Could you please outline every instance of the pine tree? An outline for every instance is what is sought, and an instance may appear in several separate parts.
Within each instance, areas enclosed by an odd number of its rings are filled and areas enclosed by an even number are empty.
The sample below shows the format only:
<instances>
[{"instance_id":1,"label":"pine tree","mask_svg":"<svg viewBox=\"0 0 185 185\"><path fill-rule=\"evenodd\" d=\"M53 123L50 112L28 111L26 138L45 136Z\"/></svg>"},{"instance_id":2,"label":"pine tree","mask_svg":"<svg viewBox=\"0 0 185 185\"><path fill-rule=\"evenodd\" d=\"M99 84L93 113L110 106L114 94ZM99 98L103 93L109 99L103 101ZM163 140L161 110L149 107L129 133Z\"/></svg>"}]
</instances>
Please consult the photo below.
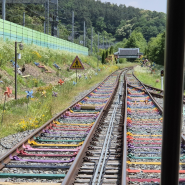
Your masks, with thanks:
<instances>
[{"instance_id":1,"label":"pine tree","mask_svg":"<svg viewBox=\"0 0 185 185\"><path fill-rule=\"evenodd\" d=\"M110 49L110 54L113 54L113 46L111 46Z\"/></svg>"},{"instance_id":2,"label":"pine tree","mask_svg":"<svg viewBox=\"0 0 185 185\"><path fill-rule=\"evenodd\" d=\"M106 57L105 58L109 57L108 56L108 50L106 50Z\"/></svg>"},{"instance_id":3,"label":"pine tree","mask_svg":"<svg viewBox=\"0 0 185 185\"><path fill-rule=\"evenodd\" d=\"M102 56L102 64L106 63L105 62L105 53L103 51Z\"/></svg>"}]
</instances>

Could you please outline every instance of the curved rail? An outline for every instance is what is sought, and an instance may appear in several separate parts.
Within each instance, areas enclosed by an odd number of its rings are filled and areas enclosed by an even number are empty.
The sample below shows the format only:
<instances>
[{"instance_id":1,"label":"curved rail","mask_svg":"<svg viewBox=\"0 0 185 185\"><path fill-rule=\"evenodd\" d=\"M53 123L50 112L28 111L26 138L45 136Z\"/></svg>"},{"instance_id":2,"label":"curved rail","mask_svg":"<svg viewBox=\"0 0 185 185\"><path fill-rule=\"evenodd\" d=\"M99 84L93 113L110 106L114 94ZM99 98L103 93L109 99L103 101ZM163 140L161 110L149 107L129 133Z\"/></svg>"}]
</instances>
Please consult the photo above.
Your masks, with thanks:
<instances>
[{"instance_id":1,"label":"curved rail","mask_svg":"<svg viewBox=\"0 0 185 185\"><path fill-rule=\"evenodd\" d=\"M150 92L150 94L154 96L159 98L163 98L164 94L164 90L162 90L158 88L142 83L135 75L133 71L133 73L134 77L142 84L146 87L144 88L147 88L148 92ZM183 96L183 104L185 104L185 96ZM153 90L157 91L155 92L151 90ZM158 92L160 93L155 93Z\"/></svg>"}]
</instances>

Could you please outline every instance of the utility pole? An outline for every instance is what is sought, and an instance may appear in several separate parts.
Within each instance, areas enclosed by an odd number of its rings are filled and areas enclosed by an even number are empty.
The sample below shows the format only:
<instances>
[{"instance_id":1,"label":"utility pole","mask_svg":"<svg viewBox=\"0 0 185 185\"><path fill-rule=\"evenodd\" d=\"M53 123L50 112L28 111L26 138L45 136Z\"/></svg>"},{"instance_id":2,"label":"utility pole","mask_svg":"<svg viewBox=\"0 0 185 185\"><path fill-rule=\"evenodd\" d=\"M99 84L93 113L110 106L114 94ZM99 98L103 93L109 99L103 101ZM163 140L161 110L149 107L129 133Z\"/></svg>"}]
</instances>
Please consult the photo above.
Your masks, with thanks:
<instances>
[{"instance_id":1,"label":"utility pole","mask_svg":"<svg viewBox=\"0 0 185 185\"><path fill-rule=\"evenodd\" d=\"M6 0L3 0L2 3L2 19L5 20L6 18Z\"/></svg>"},{"instance_id":2,"label":"utility pole","mask_svg":"<svg viewBox=\"0 0 185 185\"><path fill-rule=\"evenodd\" d=\"M85 20L84 23L84 48L85 46L85 34L86 36L85 29Z\"/></svg>"},{"instance_id":3,"label":"utility pole","mask_svg":"<svg viewBox=\"0 0 185 185\"><path fill-rule=\"evenodd\" d=\"M93 28L92 26L91 33L91 54L92 56L93 44Z\"/></svg>"},{"instance_id":4,"label":"utility pole","mask_svg":"<svg viewBox=\"0 0 185 185\"><path fill-rule=\"evenodd\" d=\"M56 36L60 37L59 36L58 31L59 31L58 26L58 0L56 0L56 18L55 22L56 32L57 30ZM56 25L56 23L57 23L57 24Z\"/></svg>"},{"instance_id":5,"label":"utility pole","mask_svg":"<svg viewBox=\"0 0 185 185\"><path fill-rule=\"evenodd\" d=\"M99 55L99 31L98 33L98 55L97 66L97 70L98 72L98 67Z\"/></svg>"},{"instance_id":6,"label":"utility pole","mask_svg":"<svg viewBox=\"0 0 185 185\"><path fill-rule=\"evenodd\" d=\"M17 99L17 40L15 43L15 99Z\"/></svg>"},{"instance_id":7,"label":"utility pole","mask_svg":"<svg viewBox=\"0 0 185 185\"><path fill-rule=\"evenodd\" d=\"M104 48L104 35L103 37L103 50Z\"/></svg>"},{"instance_id":8,"label":"utility pole","mask_svg":"<svg viewBox=\"0 0 185 185\"><path fill-rule=\"evenodd\" d=\"M25 26L25 11L23 14L23 26Z\"/></svg>"},{"instance_id":9,"label":"utility pole","mask_svg":"<svg viewBox=\"0 0 185 185\"><path fill-rule=\"evenodd\" d=\"M46 33L46 22L44 20L44 33Z\"/></svg>"},{"instance_id":10,"label":"utility pole","mask_svg":"<svg viewBox=\"0 0 185 185\"><path fill-rule=\"evenodd\" d=\"M57 35L59 39L59 27L57 27Z\"/></svg>"},{"instance_id":11,"label":"utility pole","mask_svg":"<svg viewBox=\"0 0 185 185\"><path fill-rule=\"evenodd\" d=\"M45 4L45 22L46 20L45 25L45 31L48 35L49 33L49 0L47 0Z\"/></svg>"},{"instance_id":12,"label":"utility pole","mask_svg":"<svg viewBox=\"0 0 185 185\"><path fill-rule=\"evenodd\" d=\"M49 35L49 0L47 2L47 32Z\"/></svg>"},{"instance_id":13,"label":"utility pole","mask_svg":"<svg viewBox=\"0 0 185 185\"><path fill-rule=\"evenodd\" d=\"M72 11L72 42L74 42L74 11Z\"/></svg>"},{"instance_id":14,"label":"utility pole","mask_svg":"<svg viewBox=\"0 0 185 185\"><path fill-rule=\"evenodd\" d=\"M98 33L98 54L99 52L99 31Z\"/></svg>"}]
</instances>

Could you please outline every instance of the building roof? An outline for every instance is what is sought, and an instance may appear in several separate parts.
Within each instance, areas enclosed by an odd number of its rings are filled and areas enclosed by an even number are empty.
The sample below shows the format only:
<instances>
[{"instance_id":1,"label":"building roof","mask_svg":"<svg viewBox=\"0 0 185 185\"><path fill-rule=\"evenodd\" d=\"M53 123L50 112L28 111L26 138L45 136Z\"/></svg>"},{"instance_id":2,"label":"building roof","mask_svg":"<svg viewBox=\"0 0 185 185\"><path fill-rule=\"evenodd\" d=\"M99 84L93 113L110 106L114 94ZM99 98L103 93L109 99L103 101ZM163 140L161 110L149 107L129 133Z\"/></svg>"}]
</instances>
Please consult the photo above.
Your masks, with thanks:
<instances>
[{"instance_id":1,"label":"building roof","mask_svg":"<svg viewBox=\"0 0 185 185\"><path fill-rule=\"evenodd\" d=\"M119 55L122 56L122 55L125 56L129 56L127 55L132 56L134 56L132 55L137 56L139 52L139 48L119 48Z\"/></svg>"},{"instance_id":2,"label":"building roof","mask_svg":"<svg viewBox=\"0 0 185 185\"><path fill-rule=\"evenodd\" d=\"M118 52L114 53L114 55L118 55L118 58L138 58L140 57L138 56L143 54L139 52L139 48L120 48L119 47Z\"/></svg>"}]
</instances>

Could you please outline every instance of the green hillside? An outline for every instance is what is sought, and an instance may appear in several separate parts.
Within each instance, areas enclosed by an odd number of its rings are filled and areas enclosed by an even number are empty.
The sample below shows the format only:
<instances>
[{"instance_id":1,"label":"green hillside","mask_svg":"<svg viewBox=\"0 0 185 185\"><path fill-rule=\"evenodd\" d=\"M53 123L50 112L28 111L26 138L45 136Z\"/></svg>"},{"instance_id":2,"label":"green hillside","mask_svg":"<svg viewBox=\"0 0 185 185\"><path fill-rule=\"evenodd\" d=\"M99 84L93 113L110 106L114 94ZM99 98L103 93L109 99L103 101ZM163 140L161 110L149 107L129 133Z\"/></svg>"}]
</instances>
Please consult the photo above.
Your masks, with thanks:
<instances>
[{"instance_id":1,"label":"green hillside","mask_svg":"<svg viewBox=\"0 0 185 185\"><path fill-rule=\"evenodd\" d=\"M75 38L77 43L82 38L83 32L83 26L84 20L86 23L87 32L87 36L90 40L91 34L91 27L93 27L95 32L105 36L108 41L121 41L125 38L128 38L131 32L136 29L136 30L141 32L146 40L147 42L152 37L156 37L160 33L164 32L165 28L165 24L166 14L161 12L152 11L131 7L132 6L127 7L123 5L112 4L108 2L104 3L100 1L90 0L59 0L59 16L60 22L59 27L60 37L67 40L69 35L71 34L71 29L72 11L74 11L75 19ZM45 12L44 14L45 9L43 5L27 4L7 4L7 14L6 19L12 22L22 25L23 19L23 12L27 13L26 14L26 27L27 27L43 32L44 28ZM51 10L50 17L53 15ZM52 11L52 5L51 8Z\"/></svg>"}]
</instances>

